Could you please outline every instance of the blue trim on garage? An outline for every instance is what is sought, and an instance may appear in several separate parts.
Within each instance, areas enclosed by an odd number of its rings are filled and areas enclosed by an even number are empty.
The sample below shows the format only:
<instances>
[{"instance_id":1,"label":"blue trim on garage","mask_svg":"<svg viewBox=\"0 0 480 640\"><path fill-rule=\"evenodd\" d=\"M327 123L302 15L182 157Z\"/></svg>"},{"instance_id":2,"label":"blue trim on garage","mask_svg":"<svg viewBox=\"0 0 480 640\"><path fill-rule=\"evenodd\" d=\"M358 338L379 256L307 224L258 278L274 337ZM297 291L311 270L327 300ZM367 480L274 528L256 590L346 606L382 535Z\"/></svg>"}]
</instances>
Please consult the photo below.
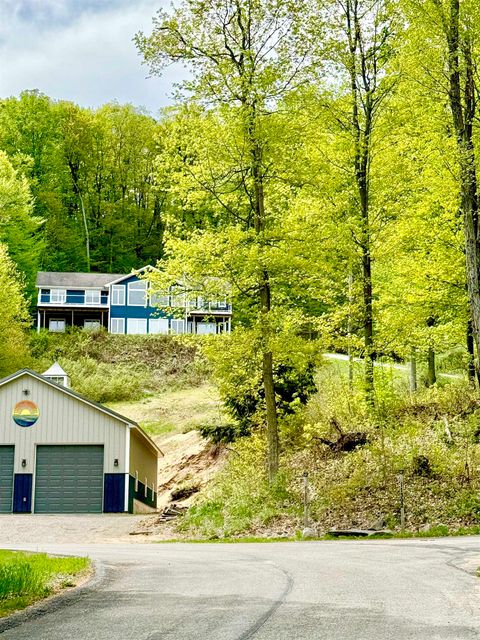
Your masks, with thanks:
<instances>
[{"instance_id":1,"label":"blue trim on garage","mask_svg":"<svg viewBox=\"0 0 480 640\"><path fill-rule=\"evenodd\" d=\"M14 474L14 486L13 509L13 513L31 513L33 477L33 474Z\"/></svg>"},{"instance_id":2,"label":"blue trim on garage","mask_svg":"<svg viewBox=\"0 0 480 640\"><path fill-rule=\"evenodd\" d=\"M133 513L133 501L137 500L155 509L157 505L157 493L153 492L151 488L147 487L146 496L145 493L145 486L142 482L138 481L138 491L135 491L135 486L136 482L135 478L129 475L129 492L128 509L129 513Z\"/></svg>"},{"instance_id":3,"label":"blue trim on garage","mask_svg":"<svg viewBox=\"0 0 480 640\"><path fill-rule=\"evenodd\" d=\"M104 513L120 513L125 511L125 474L119 473L110 473L104 475L104 507L103 509Z\"/></svg>"}]
</instances>

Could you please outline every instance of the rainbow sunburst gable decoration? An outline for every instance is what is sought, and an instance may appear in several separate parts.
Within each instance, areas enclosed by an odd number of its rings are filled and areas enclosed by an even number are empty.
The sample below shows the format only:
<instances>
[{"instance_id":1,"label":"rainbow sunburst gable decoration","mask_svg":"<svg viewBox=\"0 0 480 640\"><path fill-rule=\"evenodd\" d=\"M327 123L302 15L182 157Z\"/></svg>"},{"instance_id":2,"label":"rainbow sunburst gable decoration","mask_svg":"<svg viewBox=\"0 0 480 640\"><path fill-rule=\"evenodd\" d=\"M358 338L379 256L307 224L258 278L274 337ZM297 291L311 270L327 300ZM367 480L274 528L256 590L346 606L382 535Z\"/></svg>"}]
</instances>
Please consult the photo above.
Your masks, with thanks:
<instances>
[{"instance_id":1,"label":"rainbow sunburst gable decoration","mask_svg":"<svg viewBox=\"0 0 480 640\"><path fill-rule=\"evenodd\" d=\"M30 427L34 425L37 421L39 417L40 413L38 408L36 404L30 401L19 401L15 406L13 412L13 419L16 424L22 427Z\"/></svg>"}]
</instances>

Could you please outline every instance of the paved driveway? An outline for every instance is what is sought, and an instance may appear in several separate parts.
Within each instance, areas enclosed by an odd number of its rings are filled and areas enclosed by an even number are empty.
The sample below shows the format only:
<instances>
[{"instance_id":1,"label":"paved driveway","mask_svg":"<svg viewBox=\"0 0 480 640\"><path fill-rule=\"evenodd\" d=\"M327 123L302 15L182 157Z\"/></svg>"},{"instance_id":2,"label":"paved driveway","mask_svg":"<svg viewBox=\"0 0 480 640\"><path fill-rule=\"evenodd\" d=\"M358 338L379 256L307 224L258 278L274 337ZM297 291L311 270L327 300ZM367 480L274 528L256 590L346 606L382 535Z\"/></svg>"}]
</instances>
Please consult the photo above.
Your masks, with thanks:
<instances>
[{"instance_id":1,"label":"paved driveway","mask_svg":"<svg viewBox=\"0 0 480 640\"><path fill-rule=\"evenodd\" d=\"M105 569L105 578L96 588L80 594L69 604L4 632L5 640L246 640L250 638L258 640L467 640L480 637L480 580L471 573L480 562L480 538L457 538L431 541L387 541L244 544L121 544L88 546L38 545L34 547L54 552L87 554L102 562Z\"/></svg>"},{"instance_id":2,"label":"paved driveway","mask_svg":"<svg viewBox=\"0 0 480 640\"><path fill-rule=\"evenodd\" d=\"M23 544L50 543L63 544L115 542L126 542L138 540L135 536L130 536L130 532L136 530L140 522L146 519L146 515L114 514L70 514L66 515L20 514L0 514L0 546L7 544Z\"/></svg>"}]
</instances>

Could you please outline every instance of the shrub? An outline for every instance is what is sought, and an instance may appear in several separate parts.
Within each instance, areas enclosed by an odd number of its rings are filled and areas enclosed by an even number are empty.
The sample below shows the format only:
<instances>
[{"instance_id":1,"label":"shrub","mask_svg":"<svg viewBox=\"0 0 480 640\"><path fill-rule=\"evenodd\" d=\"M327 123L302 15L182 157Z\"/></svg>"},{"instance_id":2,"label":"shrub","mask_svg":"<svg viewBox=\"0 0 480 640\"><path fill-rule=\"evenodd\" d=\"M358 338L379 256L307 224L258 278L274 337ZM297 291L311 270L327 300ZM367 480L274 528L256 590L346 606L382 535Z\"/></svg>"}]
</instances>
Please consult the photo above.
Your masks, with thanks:
<instances>
[{"instance_id":1,"label":"shrub","mask_svg":"<svg viewBox=\"0 0 480 640\"><path fill-rule=\"evenodd\" d=\"M216 380L227 411L238 426L234 428L229 424L204 429L217 441L231 442L237 438L248 435L256 428L261 427L265 421L265 400L261 372L261 362L258 345L252 332L242 328L237 328L234 334L224 336L220 339L206 342L202 350L211 364L213 376ZM280 419L293 414L305 405L309 397L316 391L315 378L315 369L316 349L313 342L308 343L299 339L296 343L299 349L294 358L291 354L283 353L283 361L279 361L282 356L277 354L275 359L274 380L277 410ZM225 435L221 434L221 429L225 427Z\"/></svg>"},{"instance_id":2,"label":"shrub","mask_svg":"<svg viewBox=\"0 0 480 640\"><path fill-rule=\"evenodd\" d=\"M153 386L151 379L152 375L148 368L142 365L111 365L97 362L91 358L83 357L76 361L63 359L60 361L63 368L67 371L71 378L72 386L75 390L92 400L101 403L136 400L144 395L147 390Z\"/></svg>"},{"instance_id":3,"label":"shrub","mask_svg":"<svg viewBox=\"0 0 480 640\"><path fill-rule=\"evenodd\" d=\"M253 435L234 444L228 463L215 479L208 492L199 496L199 502L192 506L181 522L180 529L187 532L192 530L204 537L226 537L262 527L273 526L275 521L284 517L297 517L301 508L296 497L288 487L288 475L280 473L273 487L269 485L266 478L265 465L265 443L261 435Z\"/></svg>"}]
</instances>

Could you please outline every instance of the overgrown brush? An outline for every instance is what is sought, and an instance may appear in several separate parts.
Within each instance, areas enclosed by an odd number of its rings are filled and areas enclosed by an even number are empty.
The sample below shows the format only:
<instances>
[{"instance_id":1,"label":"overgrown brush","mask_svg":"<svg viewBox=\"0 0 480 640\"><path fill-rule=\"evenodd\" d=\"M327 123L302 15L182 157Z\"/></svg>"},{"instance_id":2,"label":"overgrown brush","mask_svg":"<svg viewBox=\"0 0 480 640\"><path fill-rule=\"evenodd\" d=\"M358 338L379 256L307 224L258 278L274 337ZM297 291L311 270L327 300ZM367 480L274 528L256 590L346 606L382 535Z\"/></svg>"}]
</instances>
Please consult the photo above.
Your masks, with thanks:
<instances>
[{"instance_id":1,"label":"overgrown brush","mask_svg":"<svg viewBox=\"0 0 480 640\"><path fill-rule=\"evenodd\" d=\"M288 471L279 474L274 486L268 486L265 470L266 444L262 435L257 434L237 441L232 447L228 463L211 484L207 493L202 494L201 498L188 512L180 525L180 531L208 538L221 538L270 527L284 520L295 520L299 512L298 502L290 487L291 483Z\"/></svg>"},{"instance_id":2,"label":"overgrown brush","mask_svg":"<svg viewBox=\"0 0 480 640\"><path fill-rule=\"evenodd\" d=\"M31 350L34 368L40 372L48 368L57 359L71 378L73 388L93 400L100 402L133 401L146 395L167 389L199 385L204 382L209 373L208 365L201 355L199 349L200 339L196 336L169 336L157 335L135 336L113 335L103 331L89 332L72 327L64 335L43 331L31 337Z\"/></svg>"},{"instance_id":3,"label":"overgrown brush","mask_svg":"<svg viewBox=\"0 0 480 640\"><path fill-rule=\"evenodd\" d=\"M305 471L309 476L312 521L324 532L332 527L367 527L380 523L395 530L400 527L398 474L404 476L407 528L412 531L443 525L452 530L480 524L480 399L477 391L461 379L412 394L383 372L384 382L377 385L378 394L375 410L366 407L361 393L349 388L348 381L324 367L317 378L318 393L311 398L306 408L282 423L282 472L275 487L267 486L265 470L265 444L261 431L234 444L227 465L211 487L184 519L183 528L203 536L219 536L252 533L265 529L273 535L291 531L300 525L302 512L302 476Z\"/></svg>"}]
</instances>

